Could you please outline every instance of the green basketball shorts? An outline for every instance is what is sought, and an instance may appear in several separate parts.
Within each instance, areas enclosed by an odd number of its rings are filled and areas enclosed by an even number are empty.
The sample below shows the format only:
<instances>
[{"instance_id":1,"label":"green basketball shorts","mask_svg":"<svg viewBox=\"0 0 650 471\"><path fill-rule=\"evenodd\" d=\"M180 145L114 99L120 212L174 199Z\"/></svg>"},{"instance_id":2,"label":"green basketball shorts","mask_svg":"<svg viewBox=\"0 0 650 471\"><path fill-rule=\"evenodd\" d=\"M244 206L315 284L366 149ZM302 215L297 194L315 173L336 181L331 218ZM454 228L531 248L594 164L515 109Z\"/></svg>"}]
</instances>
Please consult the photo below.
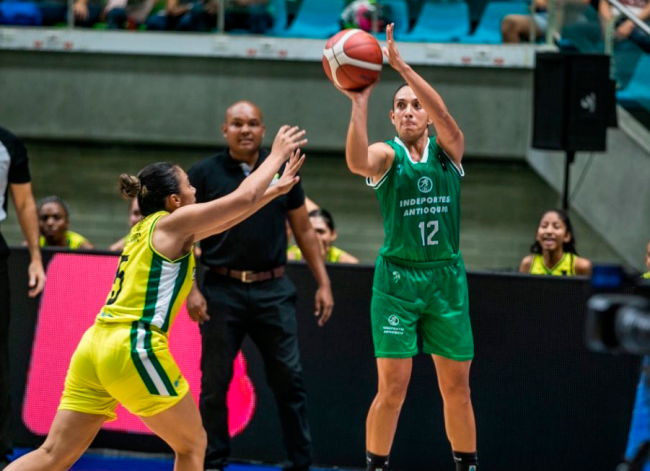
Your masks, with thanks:
<instances>
[{"instance_id":1,"label":"green basketball shorts","mask_svg":"<svg viewBox=\"0 0 650 471\"><path fill-rule=\"evenodd\" d=\"M376 357L387 358L407 358L418 354L417 336L421 334L424 353L437 355L457 361L472 360L474 353L473 338L469 313L469 301L466 274L463 261L460 256L455 260L425 263L411 263L400 261L396 264L379 255L376 263L371 304L371 318L373 338Z\"/></svg>"}]
</instances>

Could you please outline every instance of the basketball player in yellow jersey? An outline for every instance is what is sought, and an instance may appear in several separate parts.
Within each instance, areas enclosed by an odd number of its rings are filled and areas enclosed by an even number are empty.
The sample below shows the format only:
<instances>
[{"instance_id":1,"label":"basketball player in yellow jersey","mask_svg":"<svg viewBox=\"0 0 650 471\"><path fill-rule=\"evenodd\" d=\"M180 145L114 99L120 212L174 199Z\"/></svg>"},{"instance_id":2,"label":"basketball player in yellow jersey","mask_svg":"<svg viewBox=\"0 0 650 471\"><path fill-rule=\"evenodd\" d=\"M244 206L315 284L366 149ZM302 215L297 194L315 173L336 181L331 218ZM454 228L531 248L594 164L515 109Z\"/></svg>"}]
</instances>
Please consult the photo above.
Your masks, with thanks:
<instances>
[{"instance_id":1,"label":"basketball player in yellow jersey","mask_svg":"<svg viewBox=\"0 0 650 471\"><path fill-rule=\"evenodd\" d=\"M60 405L45 443L40 448L10 464L6 469L10 471L34 470L55 471L69 469L88 447L105 421L115 419L115 408L118 402L142 419L149 428L169 444L176 454L174 471L202 471L207 439L198 409L181 374L168 349L167 334L175 316L190 290L193 280L194 259L192 249L195 242L226 230L245 219L274 198L289 191L298 181L297 173L304 160L298 148L306 143L305 132L295 127L283 126L275 138L270 155L233 193L207 203L195 204L195 191L181 167L166 163L153 164L141 170L137 177L123 174L119 177L123 196L137 198L144 219L132 228L121 256L112 290L94 325L85 333L71 360ZM281 175L272 180L290 155L289 161Z\"/></svg>"},{"instance_id":2,"label":"basketball player in yellow jersey","mask_svg":"<svg viewBox=\"0 0 650 471\"><path fill-rule=\"evenodd\" d=\"M590 261L577 255L576 248L576 240L570 219L564 210L549 210L543 214L538 227L535 242L531 247L531 254L523 258L518 272L536 275L569 276L581 275L590 276L592 269L592 265Z\"/></svg>"}]
</instances>

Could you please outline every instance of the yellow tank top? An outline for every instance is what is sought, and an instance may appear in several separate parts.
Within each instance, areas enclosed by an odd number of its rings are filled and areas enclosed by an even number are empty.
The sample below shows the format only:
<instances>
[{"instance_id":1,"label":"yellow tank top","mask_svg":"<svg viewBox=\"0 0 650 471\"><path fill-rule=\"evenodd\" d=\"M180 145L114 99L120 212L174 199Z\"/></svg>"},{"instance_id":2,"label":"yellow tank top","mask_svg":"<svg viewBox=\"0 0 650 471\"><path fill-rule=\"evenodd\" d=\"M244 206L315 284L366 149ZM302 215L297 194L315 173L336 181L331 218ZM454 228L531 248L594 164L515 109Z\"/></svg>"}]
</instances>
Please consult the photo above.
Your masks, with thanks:
<instances>
[{"instance_id":1,"label":"yellow tank top","mask_svg":"<svg viewBox=\"0 0 650 471\"><path fill-rule=\"evenodd\" d=\"M533 262L531 263L530 274L537 275L568 276L575 276L575 255L571 253L565 253L556 266L550 269L544 264L544 260L542 254L534 254Z\"/></svg>"},{"instance_id":2,"label":"yellow tank top","mask_svg":"<svg viewBox=\"0 0 650 471\"><path fill-rule=\"evenodd\" d=\"M325 261L329 263L338 263L343 251L337 247L331 246L329 250ZM293 255L293 260L298 261L302 260L302 254L300 249L297 245L293 244L287 248L287 254Z\"/></svg>"},{"instance_id":3,"label":"yellow tank top","mask_svg":"<svg viewBox=\"0 0 650 471\"><path fill-rule=\"evenodd\" d=\"M86 238L79 234L72 231L66 231L67 247L74 250L81 248L81 246L86 240ZM39 241L40 239L40 247L46 247L46 241L45 237L41 235Z\"/></svg>"},{"instance_id":4,"label":"yellow tank top","mask_svg":"<svg viewBox=\"0 0 650 471\"><path fill-rule=\"evenodd\" d=\"M121 255L113 286L104 306L96 319L96 323L130 323L136 321L158 329L163 333L167 333L182 304L190 292L194 277L195 262L192 250L178 260L171 260L157 252L151 242L155 225L160 218L170 214L164 210L146 217L132 228L125 241L125 247Z\"/></svg>"}]
</instances>

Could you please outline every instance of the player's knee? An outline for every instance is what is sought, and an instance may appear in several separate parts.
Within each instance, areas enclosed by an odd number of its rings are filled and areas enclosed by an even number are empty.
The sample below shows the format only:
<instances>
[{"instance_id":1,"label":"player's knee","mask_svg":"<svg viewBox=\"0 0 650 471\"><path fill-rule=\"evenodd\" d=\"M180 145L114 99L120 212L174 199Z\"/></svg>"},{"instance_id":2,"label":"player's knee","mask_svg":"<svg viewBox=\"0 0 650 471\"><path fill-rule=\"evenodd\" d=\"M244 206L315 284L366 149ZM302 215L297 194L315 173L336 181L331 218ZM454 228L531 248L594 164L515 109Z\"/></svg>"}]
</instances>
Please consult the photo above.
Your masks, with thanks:
<instances>
[{"instance_id":1,"label":"player's knee","mask_svg":"<svg viewBox=\"0 0 650 471\"><path fill-rule=\"evenodd\" d=\"M400 410L405 400L408 387L408 383L404 384L392 384L380 389L379 396L380 403L385 407L392 410Z\"/></svg>"},{"instance_id":2,"label":"player's knee","mask_svg":"<svg viewBox=\"0 0 650 471\"><path fill-rule=\"evenodd\" d=\"M194 431L183 439L180 444L174 447L174 450L177 455L182 455L203 456L205 453L207 445L207 434L202 426L199 430Z\"/></svg>"},{"instance_id":3,"label":"player's knee","mask_svg":"<svg viewBox=\"0 0 650 471\"><path fill-rule=\"evenodd\" d=\"M75 454L65 453L55 444L45 442L39 449L47 463L47 469L53 471L70 469L79 457Z\"/></svg>"},{"instance_id":4,"label":"player's knee","mask_svg":"<svg viewBox=\"0 0 650 471\"><path fill-rule=\"evenodd\" d=\"M444 399L447 403L451 403L457 405L464 405L471 402L471 391L469 385L464 381L459 381L457 382L452 382L441 387L441 392Z\"/></svg>"}]
</instances>

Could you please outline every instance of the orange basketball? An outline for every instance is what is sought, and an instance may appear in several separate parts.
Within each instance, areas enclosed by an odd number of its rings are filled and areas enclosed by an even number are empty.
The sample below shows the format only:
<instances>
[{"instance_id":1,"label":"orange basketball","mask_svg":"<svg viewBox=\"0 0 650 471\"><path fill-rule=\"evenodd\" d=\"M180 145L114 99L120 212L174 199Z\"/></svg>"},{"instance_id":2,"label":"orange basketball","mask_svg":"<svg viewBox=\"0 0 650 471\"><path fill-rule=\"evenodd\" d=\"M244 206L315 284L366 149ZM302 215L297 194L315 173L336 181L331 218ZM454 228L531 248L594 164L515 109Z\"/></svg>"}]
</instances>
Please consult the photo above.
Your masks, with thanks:
<instances>
[{"instance_id":1,"label":"orange basketball","mask_svg":"<svg viewBox=\"0 0 650 471\"><path fill-rule=\"evenodd\" d=\"M360 90L375 82L378 78L382 67L383 57L381 48L377 40L371 35L359 29L347 29L338 33L327 41L323 54L322 62L327 77L335 84L341 88L348 90Z\"/></svg>"}]
</instances>

